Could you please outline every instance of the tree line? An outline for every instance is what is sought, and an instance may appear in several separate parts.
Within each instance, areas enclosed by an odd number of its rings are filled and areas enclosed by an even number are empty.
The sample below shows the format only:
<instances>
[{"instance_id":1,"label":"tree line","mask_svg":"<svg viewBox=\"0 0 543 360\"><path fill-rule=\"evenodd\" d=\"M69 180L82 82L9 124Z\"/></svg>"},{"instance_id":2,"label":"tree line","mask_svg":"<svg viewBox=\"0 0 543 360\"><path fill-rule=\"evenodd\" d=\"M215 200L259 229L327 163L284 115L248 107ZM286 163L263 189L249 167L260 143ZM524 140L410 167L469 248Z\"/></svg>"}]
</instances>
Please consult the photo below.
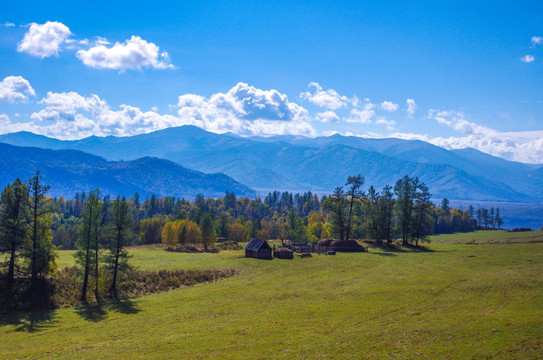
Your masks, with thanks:
<instances>
[{"instance_id":1,"label":"tree line","mask_svg":"<svg viewBox=\"0 0 543 360\"><path fill-rule=\"evenodd\" d=\"M17 295L32 308L40 303L40 288L44 287L42 279L47 275L55 275L57 268L56 260L57 248L53 242L54 216L58 210L56 206L57 200L47 196L48 186L43 184L43 179L39 172L25 183L18 179L4 188L0 196L0 253L5 254L7 272L0 277L2 291L0 302L8 308L15 306ZM94 190L89 193L82 205L77 227L76 261L84 270L80 300L86 303L89 278L93 276L95 287L95 298L99 299L98 287L103 270L109 271L112 279L108 291L113 297L117 297L117 283L118 273L126 269L128 256L126 249L131 240L132 219L127 200L119 197L108 203L108 209L104 207L99 190ZM18 278L30 278L30 288L16 289L16 273Z\"/></svg>"},{"instance_id":2,"label":"tree line","mask_svg":"<svg viewBox=\"0 0 543 360\"><path fill-rule=\"evenodd\" d=\"M378 243L389 243L400 238L403 245L417 245L435 233L472 231L481 228L501 227L503 220L498 209L475 209L471 206L465 211L450 207L447 198L438 206L433 205L428 187L416 177L403 176L393 186L387 185L379 191L371 185L364 192L365 179L362 175L350 176L344 186L338 186L331 195L320 197L310 192L301 194L273 191L263 198L250 199L227 192L223 198L206 198L198 194L193 201L171 197L150 196L142 200L137 192L129 199L118 196L114 199L100 193L99 188L88 193L76 193L73 199L47 197L48 186L44 185L41 176L39 172L25 183L18 179L4 188L0 197L0 252L4 254L5 263L3 267L7 293L12 294L15 274L31 277L30 298L36 298L37 281L41 277L54 274L56 270L56 249L76 249L76 263L84 269L80 300L86 302L90 284L94 284L94 297L99 298L98 284L108 275L107 293L116 298L118 273L128 268L128 254L125 248L130 245L163 243L173 247L192 245L202 246L206 249L214 244L217 238L229 241L242 242L254 237L258 238L290 240L296 243L316 242L325 238L335 238L340 240L361 239L373 239Z\"/></svg>"}]
</instances>

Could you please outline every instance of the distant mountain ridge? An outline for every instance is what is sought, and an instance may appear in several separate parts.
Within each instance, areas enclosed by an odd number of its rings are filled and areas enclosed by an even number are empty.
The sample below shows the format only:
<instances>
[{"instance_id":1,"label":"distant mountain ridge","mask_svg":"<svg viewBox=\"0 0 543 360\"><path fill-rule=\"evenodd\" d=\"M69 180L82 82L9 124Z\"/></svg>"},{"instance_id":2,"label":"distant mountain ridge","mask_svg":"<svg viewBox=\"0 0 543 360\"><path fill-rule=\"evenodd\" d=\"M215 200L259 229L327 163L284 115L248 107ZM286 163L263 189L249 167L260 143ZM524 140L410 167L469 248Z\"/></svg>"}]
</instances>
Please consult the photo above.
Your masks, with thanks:
<instances>
[{"instance_id":1,"label":"distant mountain ridge","mask_svg":"<svg viewBox=\"0 0 543 360\"><path fill-rule=\"evenodd\" d=\"M98 156L75 150L53 150L34 147L23 147L0 143L0 186L3 187L17 178L27 181L39 169L43 177L44 183L51 186L49 194L53 196L62 196L72 198L76 192L88 192L96 188L100 188L103 194L132 196L136 191L143 197L154 194L158 196L174 196L178 198L193 198L200 193L208 197L222 197L226 191L232 191L237 194L252 197L256 195L255 191L223 174L207 174L197 171L188 169L171 161L152 157L145 157L130 161L110 161Z\"/></svg>"},{"instance_id":2,"label":"distant mountain ridge","mask_svg":"<svg viewBox=\"0 0 543 360\"><path fill-rule=\"evenodd\" d=\"M454 150L450 151L425 142L396 139L371 139L334 135L329 137L303 138L288 136L277 136L270 138L249 137L244 138L231 134L215 134L193 126L182 126L129 137L93 137L72 141L64 141L24 132L1 135L0 142L53 149L68 149L79 150L104 157L109 160L132 160L147 156L152 156L173 161L189 168L205 172L221 172L263 193L269 190L331 192L335 187L344 183L347 176L359 173L366 177L366 183L379 189L386 184L393 185L396 180L404 175L417 176L428 185L435 198L447 197L451 199L468 200L520 202L543 202L543 166L526 164L508 161L485 154L473 149Z\"/></svg>"}]
</instances>

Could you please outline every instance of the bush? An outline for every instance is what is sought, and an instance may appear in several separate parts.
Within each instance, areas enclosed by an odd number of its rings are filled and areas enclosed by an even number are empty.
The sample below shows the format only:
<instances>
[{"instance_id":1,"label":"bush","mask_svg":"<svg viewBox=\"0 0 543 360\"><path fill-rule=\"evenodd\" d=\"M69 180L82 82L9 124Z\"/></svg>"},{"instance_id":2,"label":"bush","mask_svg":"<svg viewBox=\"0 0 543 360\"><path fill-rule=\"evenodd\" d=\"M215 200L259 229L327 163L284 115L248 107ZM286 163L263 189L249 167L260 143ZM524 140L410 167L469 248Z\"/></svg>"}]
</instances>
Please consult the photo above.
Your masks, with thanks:
<instances>
[{"instance_id":1,"label":"bush","mask_svg":"<svg viewBox=\"0 0 543 360\"><path fill-rule=\"evenodd\" d=\"M332 242L337 240L327 238L320 240L318 243L319 246L323 246L327 247L331 246Z\"/></svg>"},{"instance_id":2,"label":"bush","mask_svg":"<svg viewBox=\"0 0 543 360\"><path fill-rule=\"evenodd\" d=\"M237 243L238 242L232 241L225 241L227 242L220 243L215 245L216 248L220 250L240 250L244 248Z\"/></svg>"},{"instance_id":3,"label":"bush","mask_svg":"<svg viewBox=\"0 0 543 360\"><path fill-rule=\"evenodd\" d=\"M13 311L30 310L32 307L30 300L31 281L29 276L17 276L14 278L12 296L10 297L7 290L7 277L4 275L0 275L0 312ZM37 291L38 297L36 300L36 308L49 308L53 306L52 297L53 287L52 285L52 277L39 277L37 280Z\"/></svg>"},{"instance_id":4,"label":"bush","mask_svg":"<svg viewBox=\"0 0 543 360\"><path fill-rule=\"evenodd\" d=\"M233 269L210 269L202 270L197 269L193 270L180 270L170 271L162 270L157 272L137 270L131 270L121 274L118 280L118 294L122 297L130 297L159 292L206 282L211 282L234 275L238 272ZM40 296L38 308L60 308L74 305L78 303L81 294L83 271L82 267L74 266L59 270L56 277L50 277L40 278L38 283ZM12 301L8 300L5 288L6 280L5 276L0 276L0 311L15 310L30 310L30 277L17 277L14 285L14 296ZM111 282L110 274L101 274L99 280L100 297L104 300L111 300L112 295L104 291ZM89 301L95 300L94 295L95 280L90 277L87 297Z\"/></svg>"},{"instance_id":5,"label":"bush","mask_svg":"<svg viewBox=\"0 0 543 360\"><path fill-rule=\"evenodd\" d=\"M358 244L358 242L354 240L343 241L335 240L336 241L332 241L330 245L331 249L337 252L361 252L366 251L364 247Z\"/></svg>"}]
</instances>

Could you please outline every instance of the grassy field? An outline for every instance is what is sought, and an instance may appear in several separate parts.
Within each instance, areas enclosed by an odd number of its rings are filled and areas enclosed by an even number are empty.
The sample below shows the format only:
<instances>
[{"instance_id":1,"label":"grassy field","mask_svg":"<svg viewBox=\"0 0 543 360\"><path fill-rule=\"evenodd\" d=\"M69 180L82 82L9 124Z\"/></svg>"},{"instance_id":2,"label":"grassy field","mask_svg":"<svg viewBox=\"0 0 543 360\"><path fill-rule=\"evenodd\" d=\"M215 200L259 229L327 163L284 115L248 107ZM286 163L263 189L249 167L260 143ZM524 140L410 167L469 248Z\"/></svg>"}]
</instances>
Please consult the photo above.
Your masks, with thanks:
<instances>
[{"instance_id":1,"label":"grassy field","mask_svg":"<svg viewBox=\"0 0 543 360\"><path fill-rule=\"evenodd\" d=\"M498 230L490 230L486 231L476 231L471 233L451 234L443 234L430 237L431 243L446 243L463 244L467 243L480 244L503 243L510 243L543 242L543 231L535 231L511 233L506 231Z\"/></svg>"},{"instance_id":2,"label":"grassy field","mask_svg":"<svg viewBox=\"0 0 543 360\"><path fill-rule=\"evenodd\" d=\"M106 305L100 312L79 308L69 308L48 312L0 318L0 359L31 358L72 359L86 358L255 359L330 359L541 359L543 352L543 242L506 243L485 245L455 244L475 236L470 234L441 239L441 243L427 245L430 251L410 251L384 252L371 247L369 253L338 254L334 256L316 255L312 258L268 261L243 258L243 250L206 254L171 253L154 247L134 249L132 262L144 269L230 267L239 269L241 274L217 282L146 296L122 303ZM62 252L58 263L65 266L73 262L71 252ZM477 241L485 241L487 234L476 233Z\"/></svg>"}]
</instances>

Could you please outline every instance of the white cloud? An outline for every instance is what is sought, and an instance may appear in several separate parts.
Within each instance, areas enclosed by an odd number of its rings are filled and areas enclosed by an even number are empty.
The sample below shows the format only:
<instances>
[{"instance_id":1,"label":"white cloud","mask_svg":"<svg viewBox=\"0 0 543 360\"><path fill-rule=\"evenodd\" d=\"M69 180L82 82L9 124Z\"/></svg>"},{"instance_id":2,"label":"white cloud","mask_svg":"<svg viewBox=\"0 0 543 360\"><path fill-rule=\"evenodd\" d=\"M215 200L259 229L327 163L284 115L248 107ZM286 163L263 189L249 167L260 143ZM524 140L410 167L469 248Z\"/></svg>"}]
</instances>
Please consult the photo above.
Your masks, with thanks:
<instances>
[{"instance_id":1,"label":"white cloud","mask_svg":"<svg viewBox=\"0 0 543 360\"><path fill-rule=\"evenodd\" d=\"M380 104L380 108L385 111L392 112L398 111L399 105L394 103L390 101L384 101Z\"/></svg>"},{"instance_id":2,"label":"white cloud","mask_svg":"<svg viewBox=\"0 0 543 360\"><path fill-rule=\"evenodd\" d=\"M179 96L178 107L178 114L182 123L198 126L210 131L221 133L230 131L240 135L260 135L264 136L285 134L314 136L315 132L310 124L306 109L289 101L286 95L274 90L261 90L244 83L239 83L226 93L217 93L208 98L197 95L189 94Z\"/></svg>"},{"instance_id":3,"label":"white cloud","mask_svg":"<svg viewBox=\"0 0 543 360\"><path fill-rule=\"evenodd\" d=\"M103 46L112 44L107 40L107 39L103 37L97 36L94 41L94 46L99 46L103 45ZM88 40L87 41L88 43Z\"/></svg>"},{"instance_id":4,"label":"white cloud","mask_svg":"<svg viewBox=\"0 0 543 360\"><path fill-rule=\"evenodd\" d=\"M0 101L5 101L9 103L22 102L26 101L28 95L35 96L35 92L27 80L20 76L9 76L0 81Z\"/></svg>"},{"instance_id":5,"label":"white cloud","mask_svg":"<svg viewBox=\"0 0 543 360\"><path fill-rule=\"evenodd\" d=\"M387 130L391 131L395 130L395 125L397 124L396 122L392 120L388 120L385 118L380 118L375 121L375 124L380 125L385 125L387 129Z\"/></svg>"},{"instance_id":6,"label":"white cloud","mask_svg":"<svg viewBox=\"0 0 543 360\"><path fill-rule=\"evenodd\" d=\"M340 132L335 130L326 130L322 132L322 136L327 136L340 135L348 137L372 138L383 138L380 135L372 132L364 133L366 134L355 133L348 131L344 132Z\"/></svg>"},{"instance_id":7,"label":"white cloud","mask_svg":"<svg viewBox=\"0 0 543 360\"><path fill-rule=\"evenodd\" d=\"M371 123L372 119L375 115L374 107L376 106L367 98L364 101L362 108L360 107L360 103L357 98L355 102L355 106L351 109L349 117L344 118L345 121L349 123L356 123L367 124Z\"/></svg>"},{"instance_id":8,"label":"white cloud","mask_svg":"<svg viewBox=\"0 0 543 360\"><path fill-rule=\"evenodd\" d=\"M17 51L27 53L31 55L43 58L55 55L58 55L59 47L71 34L69 28L60 22L51 22L49 21L44 24L40 24L32 23L29 29L22 40L17 47Z\"/></svg>"},{"instance_id":9,"label":"white cloud","mask_svg":"<svg viewBox=\"0 0 543 360\"><path fill-rule=\"evenodd\" d=\"M536 47L534 46L539 45L543 44L543 37L539 36L533 36L531 39L532 47Z\"/></svg>"},{"instance_id":10,"label":"white cloud","mask_svg":"<svg viewBox=\"0 0 543 360\"><path fill-rule=\"evenodd\" d=\"M112 110L105 100L101 99L97 95L83 96L75 92L56 93L48 92L46 97L39 102L45 105L44 109L34 113L30 116L33 122L26 125L34 127L34 132L63 139L71 139L84 137L92 135L105 136L111 135L118 136L126 136L149 132L173 126L180 125L177 117L169 115L161 115L153 111L143 112L140 108L124 105L120 106L120 110Z\"/></svg>"},{"instance_id":11,"label":"white cloud","mask_svg":"<svg viewBox=\"0 0 543 360\"><path fill-rule=\"evenodd\" d=\"M407 111L406 109L409 119L410 117L411 119L417 110L417 105L414 99L407 99L406 101L407 107Z\"/></svg>"},{"instance_id":12,"label":"white cloud","mask_svg":"<svg viewBox=\"0 0 543 360\"><path fill-rule=\"evenodd\" d=\"M420 139L448 149L473 148L489 154L510 160L528 163L543 163L543 141L542 132L501 132L469 121L464 118L464 114L453 111L445 111L429 110L429 117L435 120L439 123L443 124L460 132L465 136L450 137L446 138L442 137L430 138L426 136L421 136Z\"/></svg>"},{"instance_id":13,"label":"white cloud","mask_svg":"<svg viewBox=\"0 0 543 360\"><path fill-rule=\"evenodd\" d=\"M10 123L10 119L9 119L8 115L4 114L0 114L0 127Z\"/></svg>"},{"instance_id":14,"label":"white cloud","mask_svg":"<svg viewBox=\"0 0 543 360\"><path fill-rule=\"evenodd\" d=\"M37 130L33 123L17 123L11 122L10 118L5 114L0 114L0 134L2 134L23 131L27 131L31 132L38 133L38 128Z\"/></svg>"},{"instance_id":15,"label":"white cloud","mask_svg":"<svg viewBox=\"0 0 543 360\"><path fill-rule=\"evenodd\" d=\"M86 137L91 135L104 136L127 136L149 132L170 127L185 125L195 125L210 131L221 133L230 131L242 135L260 135L264 136L285 134L315 136L315 131L309 123L309 118L305 109L297 104L289 102L287 96L274 90L261 90L240 82L227 92L214 94L209 99L198 95L187 94L179 97L177 116L157 113L156 108L146 112L137 107L122 104L118 109L112 109L105 100L96 95L84 96L75 92L49 93L38 103L43 105L42 109L31 114L29 123L11 123L6 118L0 132L8 132L24 130L63 139L70 139Z\"/></svg>"},{"instance_id":16,"label":"white cloud","mask_svg":"<svg viewBox=\"0 0 543 360\"><path fill-rule=\"evenodd\" d=\"M7 27L15 27L15 24L11 22L6 22L0 26Z\"/></svg>"},{"instance_id":17,"label":"white cloud","mask_svg":"<svg viewBox=\"0 0 543 360\"><path fill-rule=\"evenodd\" d=\"M520 60L525 63L530 63L534 61L535 59L533 55L526 55L522 57L521 56Z\"/></svg>"},{"instance_id":18,"label":"white cloud","mask_svg":"<svg viewBox=\"0 0 543 360\"><path fill-rule=\"evenodd\" d=\"M87 50L80 50L75 54L84 64L90 67L104 69L114 69L123 71L129 69L140 69L146 67L161 69L173 68L169 60L169 55L166 51L161 52L158 46L142 39L138 36L134 36L122 43L117 42L111 47L106 47L108 43L106 39L100 38L95 42L95 46Z\"/></svg>"},{"instance_id":19,"label":"white cloud","mask_svg":"<svg viewBox=\"0 0 543 360\"><path fill-rule=\"evenodd\" d=\"M334 122L338 122L340 119L338 115L333 111L324 111L326 112L321 112L316 115L316 120L325 123Z\"/></svg>"},{"instance_id":20,"label":"white cloud","mask_svg":"<svg viewBox=\"0 0 543 360\"><path fill-rule=\"evenodd\" d=\"M441 111L430 109L428 117L437 121L438 123L443 124L456 130L462 133L467 135L476 134L481 134L485 133L494 132L494 130L488 128L466 120L465 121L464 114L459 112L453 111Z\"/></svg>"},{"instance_id":21,"label":"white cloud","mask_svg":"<svg viewBox=\"0 0 543 360\"><path fill-rule=\"evenodd\" d=\"M311 102L320 107L332 110L336 110L340 108L345 107L354 100L341 95L334 90L333 89L329 89L325 91L323 89L317 82L312 82L309 84L309 88L314 88L314 92L309 92L309 91L300 93L300 98L307 100Z\"/></svg>"}]
</instances>

